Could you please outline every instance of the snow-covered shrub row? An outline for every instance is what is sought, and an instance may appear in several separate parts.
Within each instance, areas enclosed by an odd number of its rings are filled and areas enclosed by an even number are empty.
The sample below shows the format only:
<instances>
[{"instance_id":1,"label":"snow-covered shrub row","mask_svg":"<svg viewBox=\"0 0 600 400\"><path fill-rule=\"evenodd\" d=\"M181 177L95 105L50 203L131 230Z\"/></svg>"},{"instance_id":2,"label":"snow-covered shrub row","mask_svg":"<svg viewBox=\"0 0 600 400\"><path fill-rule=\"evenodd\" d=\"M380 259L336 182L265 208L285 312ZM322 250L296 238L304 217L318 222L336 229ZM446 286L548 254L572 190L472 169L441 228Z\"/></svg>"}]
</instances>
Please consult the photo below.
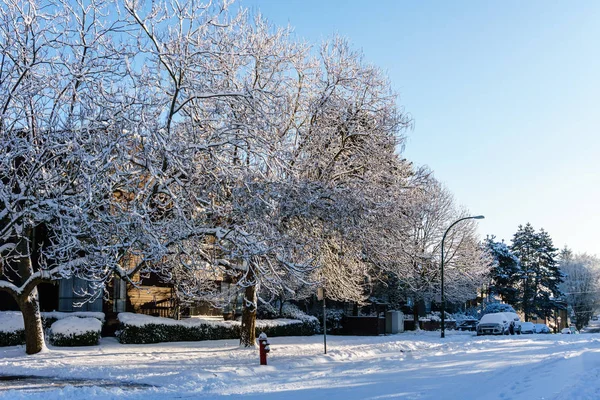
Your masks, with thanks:
<instances>
[{"instance_id":1,"label":"snow-covered shrub row","mask_svg":"<svg viewBox=\"0 0 600 400\"><path fill-rule=\"evenodd\" d=\"M335 334L340 332L342 328L343 323L342 322L345 316L344 310L340 309L330 308L326 308L326 318L327 332ZM320 322L323 318L322 311L317 319L319 324L319 333L323 333L320 326Z\"/></svg>"},{"instance_id":2,"label":"snow-covered shrub row","mask_svg":"<svg viewBox=\"0 0 600 400\"><path fill-rule=\"evenodd\" d=\"M11 346L23 344L25 343L24 325L22 316L20 312L7 311L5 312L0 312L0 346Z\"/></svg>"},{"instance_id":3,"label":"snow-covered shrub row","mask_svg":"<svg viewBox=\"0 0 600 400\"><path fill-rule=\"evenodd\" d=\"M285 303L281 309L281 315L269 304L261 305L263 306L258 308L263 310L258 316L258 317L264 320L268 320L277 319L278 317L283 318L302 321L304 325L303 330L305 330L316 333L321 332L320 322L318 318L307 314L298 308L295 304L289 303ZM307 333L308 336L313 333ZM281 337L286 335L277 335Z\"/></svg>"},{"instance_id":4,"label":"snow-covered shrub row","mask_svg":"<svg viewBox=\"0 0 600 400\"><path fill-rule=\"evenodd\" d=\"M25 343L25 339L23 319L21 312L17 311L5 311L0 313L0 347L7 346L21 345ZM89 319L93 319L101 327L105 317L104 313L96 312L41 312L42 324L45 329L49 331L51 326L56 322L66 318ZM92 342L91 335L87 335L91 337L83 342ZM58 346L64 345L53 343L52 337L50 337L50 342ZM99 337L99 332L95 342L97 343ZM57 342L62 344L62 338ZM71 344L74 346L80 344Z\"/></svg>"},{"instance_id":5,"label":"snow-covered shrub row","mask_svg":"<svg viewBox=\"0 0 600 400\"><path fill-rule=\"evenodd\" d=\"M57 321L66 318L74 317L83 318L93 318L98 320L102 325L105 320L105 314L101 312L60 312L55 311L51 312L41 312L43 328L48 329Z\"/></svg>"},{"instance_id":6,"label":"snow-covered shrub row","mask_svg":"<svg viewBox=\"0 0 600 400\"><path fill-rule=\"evenodd\" d=\"M56 346L84 346L97 345L99 341L102 327L102 324L99 319L73 316L58 320L51 325L49 337L50 343Z\"/></svg>"},{"instance_id":7,"label":"snow-covered shrub row","mask_svg":"<svg viewBox=\"0 0 600 400\"><path fill-rule=\"evenodd\" d=\"M118 316L121 325L116 337L122 343L135 344L183 341L194 341L228 339L238 339L240 335L241 322L237 321L217 321L194 318L178 321L166 318L148 316L139 314L121 313ZM288 319L278 319L276 320L256 320L256 327L257 336L260 332L265 332L269 336L304 336L316 334L314 322Z\"/></svg>"}]
</instances>

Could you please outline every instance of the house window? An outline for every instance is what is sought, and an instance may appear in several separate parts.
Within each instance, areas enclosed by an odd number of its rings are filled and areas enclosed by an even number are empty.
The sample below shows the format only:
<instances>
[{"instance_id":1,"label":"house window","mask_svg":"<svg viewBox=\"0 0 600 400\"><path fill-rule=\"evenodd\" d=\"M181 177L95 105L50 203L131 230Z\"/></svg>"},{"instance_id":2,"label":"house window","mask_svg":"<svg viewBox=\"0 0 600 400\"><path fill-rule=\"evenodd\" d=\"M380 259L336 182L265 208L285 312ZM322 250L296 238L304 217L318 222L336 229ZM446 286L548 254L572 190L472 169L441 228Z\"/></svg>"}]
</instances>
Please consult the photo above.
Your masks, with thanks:
<instances>
[{"instance_id":1,"label":"house window","mask_svg":"<svg viewBox=\"0 0 600 400\"><path fill-rule=\"evenodd\" d=\"M121 279L114 278L113 296L114 300L113 305L113 311L118 313L127 311L126 310L127 286L125 281Z\"/></svg>"},{"instance_id":2,"label":"house window","mask_svg":"<svg viewBox=\"0 0 600 400\"><path fill-rule=\"evenodd\" d=\"M81 311L102 312L102 293L98 293L99 288L93 283L77 277L66 279L61 279L59 282L59 298L58 311L67 312Z\"/></svg>"}]
</instances>

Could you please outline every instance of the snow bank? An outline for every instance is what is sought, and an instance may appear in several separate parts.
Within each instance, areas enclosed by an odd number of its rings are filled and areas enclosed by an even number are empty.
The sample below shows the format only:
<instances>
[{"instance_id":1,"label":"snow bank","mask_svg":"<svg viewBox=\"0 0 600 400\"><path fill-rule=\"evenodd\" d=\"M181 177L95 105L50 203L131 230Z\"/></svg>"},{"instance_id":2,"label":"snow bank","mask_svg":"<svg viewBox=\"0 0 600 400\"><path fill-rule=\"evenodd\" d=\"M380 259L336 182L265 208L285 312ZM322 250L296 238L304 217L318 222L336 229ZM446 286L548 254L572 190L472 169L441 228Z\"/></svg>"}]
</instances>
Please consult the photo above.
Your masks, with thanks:
<instances>
[{"instance_id":1,"label":"snow bank","mask_svg":"<svg viewBox=\"0 0 600 400\"><path fill-rule=\"evenodd\" d=\"M82 318L75 316L60 319L52 324L51 328L52 334L60 334L66 336L84 334L90 332L100 332L102 328L102 324L97 318Z\"/></svg>"},{"instance_id":2,"label":"snow bank","mask_svg":"<svg viewBox=\"0 0 600 400\"><path fill-rule=\"evenodd\" d=\"M0 312L0 332L4 332L8 333L13 332L24 329L24 324L21 312L13 311L7 311L3 312Z\"/></svg>"}]
</instances>

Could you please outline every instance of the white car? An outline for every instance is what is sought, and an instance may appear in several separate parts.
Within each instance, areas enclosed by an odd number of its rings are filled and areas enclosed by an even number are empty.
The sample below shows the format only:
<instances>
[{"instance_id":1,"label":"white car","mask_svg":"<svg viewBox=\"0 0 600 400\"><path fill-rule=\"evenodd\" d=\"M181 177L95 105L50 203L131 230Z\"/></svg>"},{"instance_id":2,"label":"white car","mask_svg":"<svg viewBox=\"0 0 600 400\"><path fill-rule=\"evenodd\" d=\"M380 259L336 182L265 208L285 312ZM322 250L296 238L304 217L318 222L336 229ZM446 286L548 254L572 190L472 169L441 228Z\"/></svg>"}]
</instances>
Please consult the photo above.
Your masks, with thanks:
<instances>
[{"instance_id":1,"label":"white car","mask_svg":"<svg viewBox=\"0 0 600 400\"><path fill-rule=\"evenodd\" d=\"M540 324L535 324L535 333L542 333L546 334L547 333L551 333L549 327L545 324L538 323Z\"/></svg>"},{"instance_id":2,"label":"white car","mask_svg":"<svg viewBox=\"0 0 600 400\"><path fill-rule=\"evenodd\" d=\"M535 325L531 322L521 322L520 327L520 332L523 334L531 334L535 333Z\"/></svg>"},{"instance_id":3,"label":"white car","mask_svg":"<svg viewBox=\"0 0 600 400\"><path fill-rule=\"evenodd\" d=\"M476 327L477 336L484 335L509 335L509 326L511 318L504 313L491 313L483 315Z\"/></svg>"},{"instance_id":4,"label":"white car","mask_svg":"<svg viewBox=\"0 0 600 400\"><path fill-rule=\"evenodd\" d=\"M579 333L575 327L566 327L561 330L561 334L577 334Z\"/></svg>"},{"instance_id":5,"label":"white car","mask_svg":"<svg viewBox=\"0 0 600 400\"><path fill-rule=\"evenodd\" d=\"M521 333L521 327L522 321L521 323L520 318L516 313L512 312L503 312L509 319L509 321L512 321L514 326L514 333L519 334Z\"/></svg>"}]
</instances>

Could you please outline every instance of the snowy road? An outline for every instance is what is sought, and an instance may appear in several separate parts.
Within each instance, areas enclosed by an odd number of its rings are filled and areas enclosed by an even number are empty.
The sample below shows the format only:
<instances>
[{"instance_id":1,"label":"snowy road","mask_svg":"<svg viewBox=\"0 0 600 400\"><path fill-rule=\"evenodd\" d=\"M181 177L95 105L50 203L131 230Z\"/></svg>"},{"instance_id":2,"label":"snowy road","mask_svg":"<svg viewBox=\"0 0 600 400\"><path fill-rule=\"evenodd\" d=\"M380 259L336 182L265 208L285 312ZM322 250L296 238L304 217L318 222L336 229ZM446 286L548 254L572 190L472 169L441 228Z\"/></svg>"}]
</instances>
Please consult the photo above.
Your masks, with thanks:
<instances>
[{"instance_id":1,"label":"snowy road","mask_svg":"<svg viewBox=\"0 0 600 400\"><path fill-rule=\"evenodd\" d=\"M101 346L86 348L55 348L43 354L30 357L24 355L22 347L0 348L0 375L31 375L71 379L99 379L105 386L43 386L44 392L25 391L26 383L0 381L0 399L42 398L47 399L104 399L215 398L280 399L494 399L600 399L600 334L562 335L537 335L505 337L476 337L469 333L449 333L443 341L435 331L376 337L328 337L328 355L322 354L322 337L273 338L268 366L259 367L257 350L240 349L235 341L188 342L147 345L121 345L113 339L103 339ZM150 388L140 388L135 385L154 385ZM122 381L123 388L113 386Z\"/></svg>"}]
</instances>

